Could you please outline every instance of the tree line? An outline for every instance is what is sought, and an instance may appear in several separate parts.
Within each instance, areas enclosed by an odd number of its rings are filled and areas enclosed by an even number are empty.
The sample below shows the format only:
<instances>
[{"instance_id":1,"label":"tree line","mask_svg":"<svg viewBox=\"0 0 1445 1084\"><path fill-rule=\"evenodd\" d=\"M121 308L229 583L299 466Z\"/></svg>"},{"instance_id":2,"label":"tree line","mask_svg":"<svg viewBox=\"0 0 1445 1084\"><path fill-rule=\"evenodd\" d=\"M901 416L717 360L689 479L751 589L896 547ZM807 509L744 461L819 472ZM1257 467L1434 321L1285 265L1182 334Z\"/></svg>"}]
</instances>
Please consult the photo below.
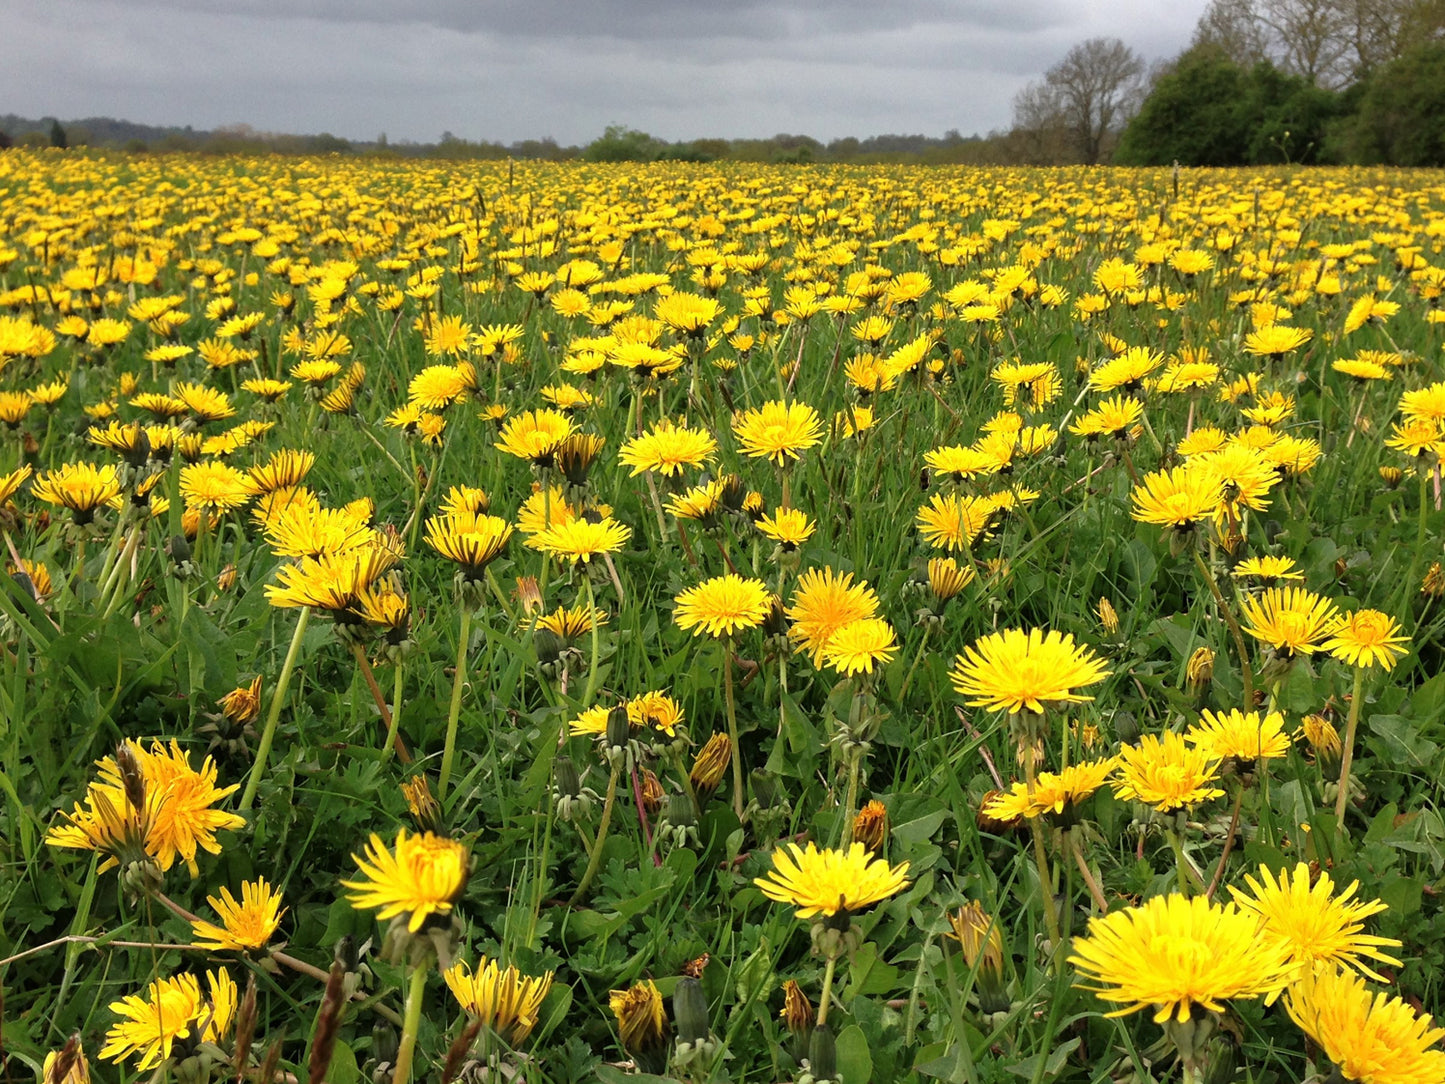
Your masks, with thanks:
<instances>
[{"instance_id":1,"label":"tree line","mask_svg":"<svg viewBox=\"0 0 1445 1084\"><path fill-rule=\"evenodd\" d=\"M1010 140L1018 161L1039 164L1237 165L1297 162L1445 166L1445 0L1213 0L1197 24L1188 49L1172 59L1149 65L1120 39L1094 39L1080 44L1016 97Z\"/></svg>"}]
</instances>

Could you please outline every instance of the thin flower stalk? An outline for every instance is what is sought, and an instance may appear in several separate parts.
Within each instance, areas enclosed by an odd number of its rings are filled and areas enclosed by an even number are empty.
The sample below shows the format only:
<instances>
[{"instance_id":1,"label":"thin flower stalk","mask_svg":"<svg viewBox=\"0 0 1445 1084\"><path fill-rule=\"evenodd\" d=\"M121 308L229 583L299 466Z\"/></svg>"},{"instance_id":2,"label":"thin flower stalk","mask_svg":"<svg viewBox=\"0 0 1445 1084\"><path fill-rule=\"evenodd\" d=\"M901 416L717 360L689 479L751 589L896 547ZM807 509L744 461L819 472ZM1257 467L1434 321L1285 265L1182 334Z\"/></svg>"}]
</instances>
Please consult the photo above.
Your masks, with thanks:
<instances>
[{"instance_id":1,"label":"thin flower stalk","mask_svg":"<svg viewBox=\"0 0 1445 1084\"><path fill-rule=\"evenodd\" d=\"M292 673L312 608L302 605L281 672L276 684L251 771L237 809L242 815L251 808L261 779L264 774L275 735L281 709L288 691Z\"/></svg>"}]
</instances>

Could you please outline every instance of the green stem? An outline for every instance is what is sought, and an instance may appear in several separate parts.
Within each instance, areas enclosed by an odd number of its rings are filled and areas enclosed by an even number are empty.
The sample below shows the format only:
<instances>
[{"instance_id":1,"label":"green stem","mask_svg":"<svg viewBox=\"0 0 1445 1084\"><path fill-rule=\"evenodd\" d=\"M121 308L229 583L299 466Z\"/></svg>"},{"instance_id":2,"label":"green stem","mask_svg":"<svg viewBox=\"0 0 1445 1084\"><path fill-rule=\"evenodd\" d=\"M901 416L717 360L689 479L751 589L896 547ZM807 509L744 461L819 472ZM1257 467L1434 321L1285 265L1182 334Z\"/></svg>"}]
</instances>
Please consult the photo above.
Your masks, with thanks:
<instances>
[{"instance_id":1,"label":"green stem","mask_svg":"<svg viewBox=\"0 0 1445 1084\"><path fill-rule=\"evenodd\" d=\"M741 759L741 750L737 728L732 659L731 640L726 638L721 641L724 654L724 680L725 702L729 736L732 744L733 803L735 813L741 821L744 808L744 780Z\"/></svg>"},{"instance_id":2,"label":"green stem","mask_svg":"<svg viewBox=\"0 0 1445 1084\"><path fill-rule=\"evenodd\" d=\"M282 706L289 688L292 670L299 651L311 611L311 607L302 607L272 698L267 717L250 775L238 807L238 812L243 814L249 810L253 802L262 776L265 770Z\"/></svg>"},{"instance_id":3,"label":"green stem","mask_svg":"<svg viewBox=\"0 0 1445 1084\"><path fill-rule=\"evenodd\" d=\"M827 960L821 992L819 1008L815 1026L820 1028L826 1025L831 999L831 990L834 979L837 959L836 955L830 954Z\"/></svg>"},{"instance_id":4,"label":"green stem","mask_svg":"<svg viewBox=\"0 0 1445 1084\"><path fill-rule=\"evenodd\" d=\"M849 757L849 774L842 826L842 848L845 852L852 843L860 770L861 754L855 750Z\"/></svg>"},{"instance_id":5,"label":"green stem","mask_svg":"<svg viewBox=\"0 0 1445 1084\"><path fill-rule=\"evenodd\" d=\"M620 771L618 766L614 765L611 770L602 812L597 833L584 874L569 902L569 906L574 906L581 900L597 873L600 865L602 851L610 825L616 796L617 787Z\"/></svg>"},{"instance_id":6,"label":"green stem","mask_svg":"<svg viewBox=\"0 0 1445 1084\"><path fill-rule=\"evenodd\" d=\"M917 651L903 682L897 699L901 703L905 700L913 678L919 664L924 655L933 626L929 624L924 626L924 632Z\"/></svg>"},{"instance_id":7,"label":"green stem","mask_svg":"<svg viewBox=\"0 0 1445 1084\"><path fill-rule=\"evenodd\" d=\"M472 612L469 602L463 601L458 644L454 674L438 788L438 803L444 802L451 775L463 688L465 681Z\"/></svg>"},{"instance_id":8,"label":"green stem","mask_svg":"<svg viewBox=\"0 0 1445 1084\"><path fill-rule=\"evenodd\" d=\"M410 1084L411 1070L421 1012L424 990L428 969L423 963L413 968L408 986L403 1027L395 1067L391 1076L392 1084Z\"/></svg>"},{"instance_id":9,"label":"green stem","mask_svg":"<svg viewBox=\"0 0 1445 1084\"><path fill-rule=\"evenodd\" d=\"M1063 959L1057 955L1061 944L1060 927L1053 892L1051 876L1040 817L1028 818L1033 839L1035 861L1039 878L1045 923L1051 942L1051 954L1054 959ZM1035 785L1035 769L1031 748L1025 748L1024 759L1027 790L1031 796Z\"/></svg>"},{"instance_id":10,"label":"green stem","mask_svg":"<svg viewBox=\"0 0 1445 1084\"><path fill-rule=\"evenodd\" d=\"M395 664L394 673L391 718L382 753L382 764L390 761L399 730L404 679L404 661L398 658Z\"/></svg>"},{"instance_id":11,"label":"green stem","mask_svg":"<svg viewBox=\"0 0 1445 1084\"><path fill-rule=\"evenodd\" d=\"M1344 826L1355 741L1363 696L1364 667L1355 667L1353 690L1343 746L1339 787L1335 810L1338 828L1342 830Z\"/></svg>"},{"instance_id":12,"label":"green stem","mask_svg":"<svg viewBox=\"0 0 1445 1084\"><path fill-rule=\"evenodd\" d=\"M1204 579L1231 634L1239 660L1243 690L1242 698L1243 702L1242 709L1246 713L1254 709L1254 681L1242 630L1230 607L1221 592L1213 575L1196 549L1190 548L1191 555L1200 574Z\"/></svg>"},{"instance_id":13,"label":"green stem","mask_svg":"<svg viewBox=\"0 0 1445 1084\"><path fill-rule=\"evenodd\" d=\"M590 705L599 681L598 659L599 655L599 633L594 591L589 570L584 570L583 575L587 593L588 615L590 626L590 655L588 676L580 706L584 710Z\"/></svg>"}]
</instances>

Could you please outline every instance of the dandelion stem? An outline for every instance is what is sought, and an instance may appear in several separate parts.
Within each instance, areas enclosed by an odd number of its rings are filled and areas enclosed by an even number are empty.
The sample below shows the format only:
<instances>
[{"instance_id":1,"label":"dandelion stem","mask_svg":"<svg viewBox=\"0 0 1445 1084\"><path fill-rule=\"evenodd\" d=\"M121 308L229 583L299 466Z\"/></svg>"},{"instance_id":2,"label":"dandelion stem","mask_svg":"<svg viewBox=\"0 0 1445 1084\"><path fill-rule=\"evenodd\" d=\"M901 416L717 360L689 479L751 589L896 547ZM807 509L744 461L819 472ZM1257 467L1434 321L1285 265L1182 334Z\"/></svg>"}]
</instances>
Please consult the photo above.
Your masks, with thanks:
<instances>
[{"instance_id":1,"label":"dandelion stem","mask_svg":"<svg viewBox=\"0 0 1445 1084\"><path fill-rule=\"evenodd\" d=\"M1242 710L1248 712L1254 709L1254 685L1253 676L1242 631L1230 607L1224 598L1213 575L1196 549L1191 548L1190 552L1200 574L1209 588L1219 610L1231 634L1239 660L1242 684Z\"/></svg>"},{"instance_id":2,"label":"dandelion stem","mask_svg":"<svg viewBox=\"0 0 1445 1084\"><path fill-rule=\"evenodd\" d=\"M464 601L460 622L459 637L445 737L443 754L438 785L438 802L444 802L451 775L463 688L466 676L467 654L469 643L472 614L470 603Z\"/></svg>"},{"instance_id":3,"label":"dandelion stem","mask_svg":"<svg viewBox=\"0 0 1445 1084\"><path fill-rule=\"evenodd\" d=\"M837 959L837 955L830 953L827 959L821 992L818 1012L815 1026L819 1028L825 1026L829 1011L831 999L831 991L834 979Z\"/></svg>"},{"instance_id":4,"label":"dandelion stem","mask_svg":"<svg viewBox=\"0 0 1445 1084\"><path fill-rule=\"evenodd\" d=\"M1035 861L1040 882L1041 896L1046 927L1051 943L1051 952L1056 953L1061 945L1060 927L1053 892L1051 875L1040 818L1035 817L1029 819L1033 840ZM1032 795L1035 785L1035 768L1031 749L1026 749L1024 757L1025 774L1028 793Z\"/></svg>"},{"instance_id":5,"label":"dandelion stem","mask_svg":"<svg viewBox=\"0 0 1445 1084\"><path fill-rule=\"evenodd\" d=\"M1243 782L1238 783L1230 823L1217 868L1204 894L1210 900L1221 883L1228 858L1230 854L1237 834L1244 791Z\"/></svg>"},{"instance_id":6,"label":"dandelion stem","mask_svg":"<svg viewBox=\"0 0 1445 1084\"><path fill-rule=\"evenodd\" d=\"M587 593L588 614L590 629L590 655L588 676L580 706L583 710L589 706L599 682L598 662L599 652L599 637L597 613L595 603L595 596L591 581L590 573L584 572L584 581Z\"/></svg>"},{"instance_id":7,"label":"dandelion stem","mask_svg":"<svg viewBox=\"0 0 1445 1084\"><path fill-rule=\"evenodd\" d=\"M604 801L600 822L594 844L589 855L589 861L582 878L569 901L569 906L574 906L581 900L597 873L600 865L602 851L610 825L615 802L620 769L615 763L611 769L608 786Z\"/></svg>"},{"instance_id":8,"label":"dandelion stem","mask_svg":"<svg viewBox=\"0 0 1445 1084\"><path fill-rule=\"evenodd\" d=\"M389 750L395 741L398 759L404 764L411 761L411 756L397 736L397 726L393 713L388 706L365 652L360 644L353 642L352 650L360 671L378 709L386 743L384 748Z\"/></svg>"},{"instance_id":9,"label":"dandelion stem","mask_svg":"<svg viewBox=\"0 0 1445 1084\"><path fill-rule=\"evenodd\" d=\"M903 682L898 695L898 700L901 704L905 700L915 673L926 649L932 629L932 624L924 625L924 631L917 651Z\"/></svg>"},{"instance_id":10,"label":"dandelion stem","mask_svg":"<svg viewBox=\"0 0 1445 1084\"><path fill-rule=\"evenodd\" d=\"M1101 915L1107 914L1109 909L1108 902L1097 879L1094 875L1088 864L1080 843L1077 826L1068 830L1069 843L1077 866L1083 878L1096 907Z\"/></svg>"},{"instance_id":11,"label":"dandelion stem","mask_svg":"<svg viewBox=\"0 0 1445 1084\"><path fill-rule=\"evenodd\" d=\"M1355 667L1353 689L1343 746L1338 793L1335 810L1338 829L1343 829L1348 798L1354 747L1362 702L1365 667Z\"/></svg>"},{"instance_id":12,"label":"dandelion stem","mask_svg":"<svg viewBox=\"0 0 1445 1084\"><path fill-rule=\"evenodd\" d=\"M398 658L395 664L393 680L393 692L389 726L383 747L382 756L383 764L389 760L395 748L399 758L402 751L399 739L399 727L401 715L401 707L404 684L404 661ZM411 759L408 757L401 762L406 763Z\"/></svg>"},{"instance_id":13,"label":"dandelion stem","mask_svg":"<svg viewBox=\"0 0 1445 1084\"><path fill-rule=\"evenodd\" d=\"M409 1084L411 1077L411 1068L416 1041L428 968L425 964L419 964L412 969L406 1000L404 1022L394 1070L391 1076L392 1084Z\"/></svg>"},{"instance_id":14,"label":"dandelion stem","mask_svg":"<svg viewBox=\"0 0 1445 1084\"><path fill-rule=\"evenodd\" d=\"M728 731L732 746L733 804L735 813L741 821L744 807L744 781L741 760L741 749L737 728L735 698L733 680L732 648L730 639L724 639L722 643L724 658L724 680L725 702Z\"/></svg>"},{"instance_id":15,"label":"dandelion stem","mask_svg":"<svg viewBox=\"0 0 1445 1084\"><path fill-rule=\"evenodd\" d=\"M272 698L250 775L238 806L238 812L243 814L250 809L266 767L281 709L288 691L293 667L295 663L312 608L302 606L296 625Z\"/></svg>"}]
</instances>

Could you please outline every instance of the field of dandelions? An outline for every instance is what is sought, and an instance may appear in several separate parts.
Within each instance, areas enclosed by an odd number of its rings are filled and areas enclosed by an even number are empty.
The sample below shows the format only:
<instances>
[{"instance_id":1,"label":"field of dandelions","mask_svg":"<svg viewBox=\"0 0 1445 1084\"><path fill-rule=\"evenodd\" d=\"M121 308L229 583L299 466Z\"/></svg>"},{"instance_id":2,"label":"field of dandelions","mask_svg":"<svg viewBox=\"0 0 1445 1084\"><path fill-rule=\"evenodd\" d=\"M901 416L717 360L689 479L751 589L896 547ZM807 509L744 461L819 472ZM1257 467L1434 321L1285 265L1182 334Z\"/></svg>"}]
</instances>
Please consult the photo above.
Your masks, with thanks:
<instances>
[{"instance_id":1,"label":"field of dandelions","mask_svg":"<svg viewBox=\"0 0 1445 1084\"><path fill-rule=\"evenodd\" d=\"M1445 849L1445 583L1440 455L1445 451L1445 176L1387 171L1139 172L228 159L14 151L0 154L0 1050L4 1081L369 1082L797 1081L1442 1082Z\"/></svg>"}]
</instances>

